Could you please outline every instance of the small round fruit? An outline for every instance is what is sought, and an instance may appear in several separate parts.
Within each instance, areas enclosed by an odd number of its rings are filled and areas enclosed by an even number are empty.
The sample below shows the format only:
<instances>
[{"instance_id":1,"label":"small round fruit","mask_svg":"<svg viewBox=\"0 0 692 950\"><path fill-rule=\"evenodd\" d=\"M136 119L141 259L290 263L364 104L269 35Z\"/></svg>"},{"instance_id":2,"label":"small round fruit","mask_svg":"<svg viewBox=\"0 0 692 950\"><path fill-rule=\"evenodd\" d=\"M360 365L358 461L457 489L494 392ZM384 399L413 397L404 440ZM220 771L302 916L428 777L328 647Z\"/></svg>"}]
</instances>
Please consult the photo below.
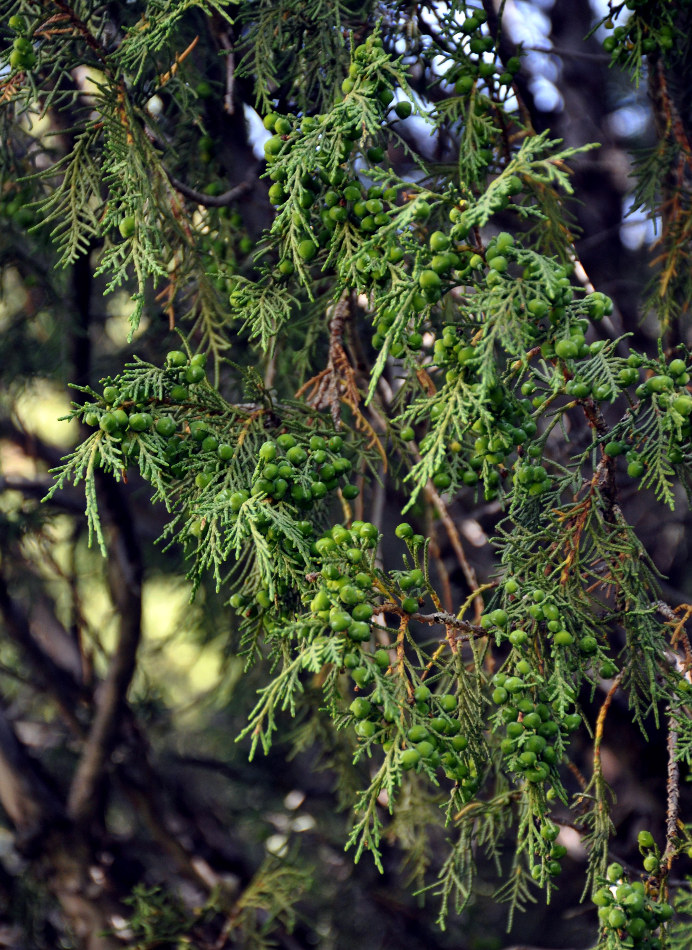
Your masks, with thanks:
<instances>
[{"instance_id":1,"label":"small round fruit","mask_svg":"<svg viewBox=\"0 0 692 950\"><path fill-rule=\"evenodd\" d=\"M434 487L442 491L444 491L450 487L452 480L450 475L445 472L439 472L434 475L432 479Z\"/></svg>"},{"instance_id":2,"label":"small round fruit","mask_svg":"<svg viewBox=\"0 0 692 950\"><path fill-rule=\"evenodd\" d=\"M283 141L281 137L277 135L274 135L267 140L264 145L264 154L268 161L274 160L283 147Z\"/></svg>"},{"instance_id":3,"label":"small round fruit","mask_svg":"<svg viewBox=\"0 0 692 950\"><path fill-rule=\"evenodd\" d=\"M350 705L349 709L355 718L362 720L367 718L372 710L371 702L362 697L356 697Z\"/></svg>"},{"instance_id":4,"label":"small round fruit","mask_svg":"<svg viewBox=\"0 0 692 950\"><path fill-rule=\"evenodd\" d=\"M441 286L441 280L439 275L433 269L428 269L422 271L419 277L419 284L424 291L432 291L439 290Z\"/></svg>"},{"instance_id":5,"label":"small round fruit","mask_svg":"<svg viewBox=\"0 0 692 950\"><path fill-rule=\"evenodd\" d=\"M653 848L655 843L653 836L650 831L646 830L641 830L638 835L638 843L640 847L645 848Z\"/></svg>"},{"instance_id":6,"label":"small round fruit","mask_svg":"<svg viewBox=\"0 0 692 950\"><path fill-rule=\"evenodd\" d=\"M604 450L605 455L609 457L615 457L622 454L624 452L625 448L624 444L617 440L611 440L605 445Z\"/></svg>"},{"instance_id":7,"label":"small round fruit","mask_svg":"<svg viewBox=\"0 0 692 950\"><path fill-rule=\"evenodd\" d=\"M688 417L692 415L692 396L686 393L684 393L675 398L672 403L672 408L684 417Z\"/></svg>"},{"instance_id":8,"label":"small round fruit","mask_svg":"<svg viewBox=\"0 0 692 950\"><path fill-rule=\"evenodd\" d=\"M317 253L318 247L311 239L305 239L298 244L298 253L301 258L307 262L313 260Z\"/></svg>"},{"instance_id":9,"label":"small round fruit","mask_svg":"<svg viewBox=\"0 0 692 950\"><path fill-rule=\"evenodd\" d=\"M330 613L329 624L331 628L334 632L339 632L347 630L353 622L351 615L343 611L334 611Z\"/></svg>"},{"instance_id":10,"label":"small round fruit","mask_svg":"<svg viewBox=\"0 0 692 950\"><path fill-rule=\"evenodd\" d=\"M573 359L578 355L579 349L578 345L571 339L557 341L555 345L555 354L562 359Z\"/></svg>"},{"instance_id":11,"label":"small round fruit","mask_svg":"<svg viewBox=\"0 0 692 950\"><path fill-rule=\"evenodd\" d=\"M301 446L296 445L289 448L286 453L286 457L288 461L295 465L302 465L307 459L307 454Z\"/></svg>"},{"instance_id":12,"label":"small round fruit","mask_svg":"<svg viewBox=\"0 0 692 950\"><path fill-rule=\"evenodd\" d=\"M622 909L616 907L609 911L608 920L609 926L614 929L619 929L623 928L627 922L627 917Z\"/></svg>"},{"instance_id":13,"label":"small round fruit","mask_svg":"<svg viewBox=\"0 0 692 950\"><path fill-rule=\"evenodd\" d=\"M187 355L183 351L177 350L172 350L167 353L166 360L167 365L174 368L180 368L186 366L188 361Z\"/></svg>"},{"instance_id":14,"label":"small round fruit","mask_svg":"<svg viewBox=\"0 0 692 950\"><path fill-rule=\"evenodd\" d=\"M277 452L276 444L272 441L266 441L261 445L258 453L260 459L267 462L272 461L276 458Z\"/></svg>"},{"instance_id":15,"label":"small round fruit","mask_svg":"<svg viewBox=\"0 0 692 950\"><path fill-rule=\"evenodd\" d=\"M401 753L400 764L402 769L406 771L413 769L419 763L421 756L419 752L415 749L406 749Z\"/></svg>"},{"instance_id":16,"label":"small round fruit","mask_svg":"<svg viewBox=\"0 0 692 950\"><path fill-rule=\"evenodd\" d=\"M128 239L134 235L136 227L135 217L132 214L123 218L118 225L120 234L123 239Z\"/></svg>"},{"instance_id":17,"label":"small round fruit","mask_svg":"<svg viewBox=\"0 0 692 950\"><path fill-rule=\"evenodd\" d=\"M103 396L104 400L107 404L111 404L115 403L119 400L120 396L119 390L113 386L106 386L103 391Z\"/></svg>"},{"instance_id":18,"label":"small round fruit","mask_svg":"<svg viewBox=\"0 0 692 950\"><path fill-rule=\"evenodd\" d=\"M364 642L370 638L370 627L369 623L362 621L353 621L349 626L347 631L349 638L357 642Z\"/></svg>"},{"instance_id":19,"label":"small round fruit","mask_svg":"<svg viewBox=\"0 0 692 950\"><path fill-rule=\"evenodd\" d=\"M113 434L118 430L119 426L118 421L113 413L106 413L101 418L99 425L101 430L107 434Z\"/></svg>"},{"instance_id":20,"label":"small round fruit","mask_svg":"<svg viewBox=\"0 0 692 950\"><path fill-rule=\"evenodd\" d=\"M149 413L143 412L141 413L134 413L130 415L128 420L130 429L136 432L144 432L151 428L153 421L152 417Z\"/></svg>"},{"instance_id":21,"label":"small round fruit","mask_svg":"<svg viewBox=\"0 0 692 950\"><path fill-rule=\"evenodd\" d=\"M626 929L629 935L631 936L635 943L639 943L644 936L648 928L646 923L641 917L631 917L626 924Z\"/></svg>"},{"instance_id":22,"label":"small round fruit","mask_svg":"<svg viewBox=\"0 0 692 950\"><path fill-rule=\"evenodd\" d=\"M377 731L377 725L370 720L365 719L358 722L355 728L356 734L361 738L365 739L372 738Z\"/></svg>"},{"instance_id":23,"label":"small round fruit","mask_svg":"<svg viewBox=\"0 0 692 950\"><path fill-rule=\"evenodd\" d=\"M177 425L174 419L170 416L165 416L157 419L154 427L157 434L165 438L169 438L173 436L177 430Z\"/></svg>"},{"instance_id":24,"label":"small round fruit","mask_svg":"<svg viewBox=\"0 0 692 950\"><path fill-rule=\"evenodd\" d=\"M248 492L244 491L239 491L233 492L229 500L229 504L232 511L238 512L244 503L248 500L249 496Z\"/></svg>"},{"instance_id":25,"label":"small round fruit","mask_svg":"<svg viewBox=\"0 0 692 950\"><path fill-rule=\"evenodd\" d=\"M185 379L188 384L196 384L201 382L206 378L206 374L204 368L198 364L192 364L187 369L185 373Z\"/></svg>"},{"instance_id":26,"label":"small round fruit","mask_svg":"<svg viewBox=\"0 0 692 950\"><path fill-rule=\"evenodd\" d=\"M436 231L431 234L429 241L430 248L433 253L440 253L449 249L451 241L448 235L441 231Z\"/></svg>"}]
</instances>

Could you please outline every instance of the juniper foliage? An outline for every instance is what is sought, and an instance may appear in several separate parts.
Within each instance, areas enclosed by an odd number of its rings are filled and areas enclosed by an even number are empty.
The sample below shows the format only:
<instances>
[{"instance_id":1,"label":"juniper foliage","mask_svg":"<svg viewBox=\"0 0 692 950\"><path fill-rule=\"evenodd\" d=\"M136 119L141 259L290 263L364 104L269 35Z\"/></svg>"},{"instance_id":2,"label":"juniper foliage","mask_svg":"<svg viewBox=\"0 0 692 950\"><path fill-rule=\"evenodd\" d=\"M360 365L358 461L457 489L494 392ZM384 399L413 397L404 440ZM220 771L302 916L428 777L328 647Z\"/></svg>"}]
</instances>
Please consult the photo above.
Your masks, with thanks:
<instances>
[{"instance_id":1,"label":"juniper foliage","mask_svg":"<svg viewBox=\"0 0 692 950\"><path fill-rule=\"evenodd\" d=\"M604 21L613 64L656 82L662 123L655 146L639 160L637 202L662 230L650 297L662 329L658 350L641 351L614 329L612 299L591 284L578 256L570 216L573 162L598 143L569 147L534 126L520 94L521 50L505 56L504 26L491 5L459 0L407 16L398 4L137 2L118 10L88 2L46 4L5 2L3 101L2 201L63 268L89 255L109 294L128 288L131 339L148 313L163 313L180 336L176 347L111 368L98 387L78 384L72 412L83 436L57 468L45 501L54 503L70 485L84 484L89 536L110 557L100 511L101 480L142 477L166 512L162 543L185 551L193 596L209 576L238 627L237 651L263 679L238 740L254 758L299 719L296 748L333 728L356 769L338 755L354 821L345 847L382 870L385 841L401 843L415 887L438 905L440 926L473 902L476 858L482 852L497 867L497 896L513 913L535 899L555 899L571 829L587 851L583 896L598 905L597 947L683 947L690 928L672 915L673 891L683 916L691 897L673 871L692 843L679 803L679 770L690 766L688 604L664 601L659 574L628 517L625 495L639 491L670 510L690 500L692 463L689 331L690 140L665 83L667 63L683 24L667 1L614 3ZM645 737L652 724L669 735L668 812L662 847L640 835L643 868L612 863L612 799L600 753L614 698L623 698ZM215 132L215 108L239 109L236 86L261 110L267 131L261 185L227 176L229 144ZM248 938L255 909L291 923L289 872L274 869L248 886L228 918ZM493 511L493 570L479 579L463 548L458 524L464 505ZM166 935L147 929L160 892L135 891L137 946L193 931L200 921L167 904ZM250 238L239 209L252 188L265 188L273 210L267 228ZM430 525L443 524L463 574L463 586L453 588ZM225 70L206 80L196 45L217 51ZM411 518L395 527L376 514L387 495ZM443 827L447 853L431 857L427 828ZM574 763L585 742L592 748L588 775Z\"/></svg>"}]
</instances>

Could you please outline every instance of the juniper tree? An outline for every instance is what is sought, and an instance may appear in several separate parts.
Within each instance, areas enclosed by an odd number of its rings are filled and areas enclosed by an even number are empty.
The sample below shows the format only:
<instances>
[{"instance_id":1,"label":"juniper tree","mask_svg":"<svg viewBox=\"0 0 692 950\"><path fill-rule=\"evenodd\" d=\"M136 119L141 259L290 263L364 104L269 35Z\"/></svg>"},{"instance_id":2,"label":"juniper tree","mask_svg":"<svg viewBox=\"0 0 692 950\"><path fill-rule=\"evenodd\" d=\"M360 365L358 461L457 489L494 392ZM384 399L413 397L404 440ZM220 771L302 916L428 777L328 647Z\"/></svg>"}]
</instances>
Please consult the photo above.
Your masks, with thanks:
<instances>
[{"instance_id":1,"label":"juniper tree","mask_svg":"<svg viewBox=\"0 0 692 950\"><path fill-rule=\"evenodd\" d=\"M261 945L272 925L283 941L299 873L284 865L264 867L238 891L225 894L221 872L186 848L190 827L167 845L209 902L197 913L140 873L131 894L87 891L83 882L113 830L108 806L116 786L143 810L142 783L166 797L155 769L136 774L127 758L148 755L141 711L126 700L136 670L143 566L122 488L143 479L164 520L160 540L171 561L182 551L192 596L214 588L218 614L233 618L227 654L240 658L257 695L236 740L254 763L288 732L298 751L322 743L353 819L345 845L355 861L383 870L387 847L408 852L413 881L444 926L472 905L477 862L495 864L497 896L514 911L537 899L555 902L569 845L584 849L583 898L597 907L592 940L599 948L688 946L691 893L685 874L691 841L682 786L691 759L689 604L666 585L637 528L642 497L665 517L689 499L692 422L689 367L690 229L689 3L613 3L593 31L632 88L649 83L656 140L637 158L635 203L659 228L652 275L638 302L640 317L658 321L656 342L621 321L616 296L593 284L578 250L572 171L598 142L566 143L538 124L522 48L513 44L504 4L456 2L440 6L340 2L91 4L3 2L2 209L17 238L3 253L26 288L40 284L44 308L59 312L61 268L84 281L84 314L96 295L129 294L129 358L91 367L87 324L75 333L74 419L81 435L54 472L43 508L21 505L4 524L8 552L19 549L18 531L47 545L46 513L75 505L72 486L84 485L89 540L105 556L120 627L101 685L73 640L69 663L45 650L6 583L0 605L13 649L73 735L74 762L51 779L37 770L6 709L0 745L7 773L0 799L25 855L41 854L76 945L148 947L183 938L197 946ZM641 750L667 736L659 783L668 797L655 825L638 829L639 856L618 839L602 754L617 705L641 731ZM254 112L264 120L263 159L255 157L245 121ZM467 551L472 512L484 561Z\"/></svg>"}]
</instances>

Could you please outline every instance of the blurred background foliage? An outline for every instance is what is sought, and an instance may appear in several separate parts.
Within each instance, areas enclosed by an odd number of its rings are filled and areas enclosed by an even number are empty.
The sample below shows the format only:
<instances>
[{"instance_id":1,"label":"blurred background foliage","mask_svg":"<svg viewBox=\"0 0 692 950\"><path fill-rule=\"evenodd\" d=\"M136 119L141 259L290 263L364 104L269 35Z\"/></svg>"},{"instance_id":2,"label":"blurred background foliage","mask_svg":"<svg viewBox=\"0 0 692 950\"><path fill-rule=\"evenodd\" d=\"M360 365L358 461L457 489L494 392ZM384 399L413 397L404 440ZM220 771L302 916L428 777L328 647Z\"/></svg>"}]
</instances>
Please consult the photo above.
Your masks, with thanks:
<instances>
[{"instance_id":1,"label":"blurred background foliage","mask_svg":"<svg viewBox=\"0 0 692 950\"><path fill-rule=\"evenodd\" d=\"M79 848L56 827L43 827L35 840L20 841L7 822L0 830L0 946L38 950L58 948L266 946L271 939L281 947L499 950L509 946L504 908L492 901L493 886L481 867L476 902L443 932L435 928L435 897L414 897L410 855L388 847L384 875L377 874L366 855L357 866L343 850L353 789L334 766L351 760L351 738L288 720L271 754L247 763L247 745L235 744L260 683L258 671L244 674L231 613L209 583L191 605L181 549L156 545L163 519L140 480L100 485L108 528L109 560L87 547L82 492L67 488L42 505L53 468L79 437L77 424L57 421L74 397L67 384L93 384L137 354L156 363L178 342L164 301L147 286L142 319L128 342L132 287L104 296L105 279L93 275L96 241L69 267L59 270L49 234L32 211L32 155L37 145L70 136L69 119L58 110L26 116L19 130L0 104L0 135L3 139L0 205L0 623L0 692L4 717L14 726L46 788L59 787L74 768L94 684L106 676L124 611L140 609L122 596L128 571L142 571L141 644L118 747L107 769L105 822L99 851L88 866L95 887L106 870L110 883L99 909L78 934L60 910L52 884L57 852ZM637 87L603 49L602 2L503 1L502 53L525 49L517 84L535 127L575 147L597 141L602 147L574 158L572 212L579 256L593 285L617 304L609 333L630 332L633 348L655 354L660 325L647 305L657 224L632 208L637 156L656 142L656 119L645 76ZM256 180L233 208L233 261L241 273L272 213L259 175L263 140L251 54L283 24L287 58L311 37L300 29L296 3L245 3L235 27L188 4L180 4L179 50L195 35L202 38L186 64L192 83L208 82L214 95L190 98L190 123L201 114L216 143L214 155L188 155L189 182L201 187L212 161L217 178L234 184L253 172ZM665 807L663 740L645 751L625 707L616 705L602 751L604 771L617 797L618 857L635 860L637 831L662 823ZM383 17L385 43L405 57L422 108L445 96L426 51L435 29L435 5L351 0L321 5L336 29L363 31ZM583 851L575 834L554 905L532 904L510 938L517 946L586 947L594 931L595 911L579 905ZM664 511L633 490L625 505L674 602L684 599L692 578L688 513ZM498 518L492 504L453 510L481 582L494 567L484 540ZM100 4L108 38L165 4ZM444 160L448 143L414 118L399 131L412 149ZM465 587L445 534L423 509L455 591ZM424 838L410 840L410 852L434 864L438 837L432 800ZM275 48L264 51L275 72L273 99L280 107L291 91L282 87L282 59ZM382 524L397 523L401 500L383 499ZM229 92L227 62L233 51L244 66ZM403 171L409 162L403 148L393 147L388 158ZM235 340L229 354L242 365L253 360ZM88 96L88 76L76 67L70 78ZM314 87L305 96L330 98L335 90ZM279 386L285 372L280 360L269 371ZM65 78L41 75L44 91ZM6 17L17 5L1 2L3 37ZM70 9L63 2L43 5L59 12ZM224 110L224 94L233 97L234 111ZM153 107L166 113L165 91ZM678 334L690 344L689 321ZM21 4L35 14L42 4Z\"/></svg>"}]
</instances>

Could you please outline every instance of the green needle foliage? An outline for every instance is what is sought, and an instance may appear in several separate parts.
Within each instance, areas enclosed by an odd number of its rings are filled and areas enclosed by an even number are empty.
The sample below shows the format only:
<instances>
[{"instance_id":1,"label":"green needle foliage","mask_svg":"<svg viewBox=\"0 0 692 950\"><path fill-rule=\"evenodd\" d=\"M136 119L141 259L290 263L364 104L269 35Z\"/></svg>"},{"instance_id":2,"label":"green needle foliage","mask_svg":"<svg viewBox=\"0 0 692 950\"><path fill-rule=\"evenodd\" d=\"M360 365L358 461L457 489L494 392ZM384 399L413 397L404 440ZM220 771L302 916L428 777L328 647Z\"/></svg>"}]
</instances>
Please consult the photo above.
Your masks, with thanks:
<instances>
[{"instance_id":1,"label":"green needle foliage","mask_svg":"<svg viewBox=\"0 0 692 950\"><path fill-rule=\"evenodd\" d=\"M3 3L3 125L14 125L36 167L3 152L3 205L18 199L34 233L65 267L89 253L109 292L129 289L132 333L157 300L179 329L180 348L111 368L99 387L80 386L71 416L82 424L83 437L57 470L48 500L72 482L85 484L90 537L107 552L99 511L99 478L142 478L168 515L161 541L186 552L193 595L208 575L235 618L247 667L260 664L264 679L239 740L253 758L301 717L321 736L325 717L348 739L355 768L352 829L345 847L382 870L385 839L409 851L411 880L438 904L440 926L473 898L476 856L484 852L497 869L497 898L516 910L559 889L566 848L559 840L561 827L575 828L589 854L583 895L599 906L598 948L683 947L690 941L668 902L670 873L691 838L673 804L663 850L643 839L644 868L613 865L609 855L614 830L600 750L613 696L622 697L645 735L652 722L675 737L669 756L679 769L692 765L689 652L683 626L692 608L662 600L659 576L628 517L622 493L649 492L651 505L683 506L692 488L692 404L689 349L690 177L671 200L671 170L691 158L669 124L639 168L639 204L662 218L661 257L651 290L665 335L657 352L639 352L611 331L612 299L590 286L577 257L570 221L571 160L594 144L572 149L531 125L515 84L522 58L507 58L484 5L456 0L428 13L437 25L421 38L397 4L299 2L126 4L114 39L105 8L86 2L56 5L52 21L40 3ZM235 29L240 53L221 47L232 82L251 84L267 130L263 179L274 211L253 247L234 203L213 203L230 186L218 179L225 143L215 138L207 102L229 94L199 79L191 46L213 28L216 36ZM454 500L492 508L494 571L482 585L466 564L466 590L450 595L421 512L434 512L458 541ZM649 56L664 70L678 30L671 3L612 3L604 48L638 80ZM392 527L367 514L384 492L412 519ZM39 123L50 110L70 116L71 127L58 142ZM574 749L592 746L590 772L574 792ZM434 71L434 105L415 91L420 61ZM443 826L447 851L430 858L426 828ZM144 946L152 946L142 891L135 898ZM431 160L416 136L448 142ZM678 883L680 909L690 908L689 886ZM186 927L182 910L170 926L176 935Z\"/></svg>"}]
</instances>

